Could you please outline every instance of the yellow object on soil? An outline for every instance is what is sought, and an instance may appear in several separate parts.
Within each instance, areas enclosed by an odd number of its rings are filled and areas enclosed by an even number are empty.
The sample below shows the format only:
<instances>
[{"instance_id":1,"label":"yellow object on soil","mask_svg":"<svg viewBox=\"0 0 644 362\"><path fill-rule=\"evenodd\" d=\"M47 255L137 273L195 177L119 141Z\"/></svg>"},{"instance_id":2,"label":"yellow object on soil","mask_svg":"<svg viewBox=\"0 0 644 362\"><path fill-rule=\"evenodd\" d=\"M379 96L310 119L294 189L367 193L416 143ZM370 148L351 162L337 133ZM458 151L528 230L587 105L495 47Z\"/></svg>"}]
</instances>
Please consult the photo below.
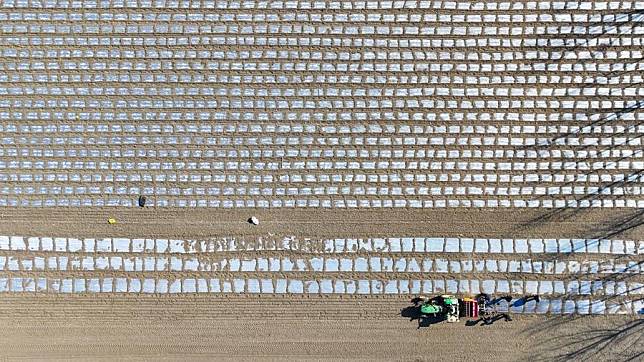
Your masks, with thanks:
<instances>
[{"instance_id":1,"label":"yellow object on soil","mask_svg":"<svg viewBox=\"0 0 644 362\"><path fill-rule=\"evenodd\" d=\"M109 218L108 221L109 224L114 224L116 223L116 219L113 218Z\"/></svg>"}]
</instances>

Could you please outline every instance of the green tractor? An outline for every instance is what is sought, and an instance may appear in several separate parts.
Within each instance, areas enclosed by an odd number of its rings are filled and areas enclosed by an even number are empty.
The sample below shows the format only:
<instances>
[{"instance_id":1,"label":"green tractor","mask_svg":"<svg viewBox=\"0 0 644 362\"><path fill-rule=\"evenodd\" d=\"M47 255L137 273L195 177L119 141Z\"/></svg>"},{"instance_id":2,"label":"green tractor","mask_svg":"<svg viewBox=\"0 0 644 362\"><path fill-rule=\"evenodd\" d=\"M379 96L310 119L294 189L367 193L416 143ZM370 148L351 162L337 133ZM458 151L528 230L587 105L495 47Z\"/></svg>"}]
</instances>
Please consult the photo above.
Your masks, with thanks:
<instances>
[{"instance_id":1,"label":"green tractor","mask_svg":"<svg viewBox=\"0 0 644 362\"><path fill-rule=\"evenodd\" d=\"M422 302L420 310L422 315L429 316L445 320L449 323L459 322L459 301L455 296L449 295L442 295L442 296L429 299L430 298L422 298Z\"/></svg>"}]
</instances>

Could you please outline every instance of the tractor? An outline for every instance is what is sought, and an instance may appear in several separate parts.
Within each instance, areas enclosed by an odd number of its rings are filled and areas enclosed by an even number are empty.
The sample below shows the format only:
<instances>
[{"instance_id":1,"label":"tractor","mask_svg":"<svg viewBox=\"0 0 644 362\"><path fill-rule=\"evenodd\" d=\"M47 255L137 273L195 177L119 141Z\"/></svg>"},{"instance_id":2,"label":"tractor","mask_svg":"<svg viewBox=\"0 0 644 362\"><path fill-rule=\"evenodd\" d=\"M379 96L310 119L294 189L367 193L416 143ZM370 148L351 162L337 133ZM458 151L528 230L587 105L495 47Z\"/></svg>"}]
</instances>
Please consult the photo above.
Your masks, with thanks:
<instances>
[{"instance_id":1,"label":"tractor","mask_svg":"<svg viewBox=\"0 0 644 362\"><path fill-rule=\"evenodd\" d=\"M420 310L421 315L439 319L440 320L444 320L450 323L458 322L460 317L459 308L459 302L457 298L451 295L441 295L443 296L432 298L420 298L422 302Z\"/></svg>"},{"instance_id":2,"label":"tractor","mask_svg":"<svg viewBox=\"0 0 644 362\"><path fill-rule=\"evenodd\" d=\"M452 295L443 295L430 298L421 296L412 300L416 308L420 307L419 312L420 317L431 323L446 321L449 323L459 322L460 317L471 318L467 323L471 326L481 322L486 325L491 324L500 319L511 321L512 319L509 313L508 308L513 299L512 297L508 295L492 299L489 295L483 293L473 297L458 298ZM517 300L511 305L523 304L528 301L535 300L538 304L539 300L539 295L528 295ZM507 307L502 307L504 300L507 305Z\"/></svg>"}]
</instances>

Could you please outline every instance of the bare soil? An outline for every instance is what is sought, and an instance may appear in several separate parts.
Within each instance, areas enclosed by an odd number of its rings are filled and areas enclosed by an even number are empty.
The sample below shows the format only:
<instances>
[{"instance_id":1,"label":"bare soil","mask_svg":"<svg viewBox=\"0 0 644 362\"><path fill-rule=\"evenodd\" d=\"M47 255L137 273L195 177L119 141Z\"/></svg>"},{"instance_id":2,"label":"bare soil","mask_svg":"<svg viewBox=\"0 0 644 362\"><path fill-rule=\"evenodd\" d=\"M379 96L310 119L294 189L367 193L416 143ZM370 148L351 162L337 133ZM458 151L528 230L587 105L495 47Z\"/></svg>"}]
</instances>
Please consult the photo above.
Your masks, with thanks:
<instances>
[{"instance_id":1,"label":"bare soil","mask_svg":"<svg viewBox=\"0 0 644 362\"><path fill-rule=\"evenodd\" d=\"M563 238L567 237L588 238L614 238L641 239L644 235L644 210L629 209L469 209L365 210L361 211L300 209L295 210L279 209L249 209L223 210L219 209L107 208L0 208L0 229L6 234L41 236L114 237L172 237L177 238L227 236L295 235L299 237L384 237L407 236L448 237L500 237L517 238L522 237ZM257 227L246 221L254 214L261 222ZM108 225L108 218L115 218L116 224Z\"/></svg>"},{"instance_id":2,"label":"bare soil","mask_svg":"<svg viewBox=\"0 0 644 362\"><path fill-rule=\"evenodd\" d=\"M328 297L266 296L252 297L236 295L202 296L136 296L124 295L107 297L85 296L16 296L1 298L0 355L11 358L46 359L153 359L176 360L180 359L223 360L398 360L402 361L473 360L477 359L503 361L572 359L597 361L637 359L644 353L641 338L644 320L631 317L548 318L543 316L515 316L512 322L499 321L489 326L441 323L419 328L417 321L401 316L400 311L410 304L404 297ZM591 346L597 336L608 337L621 332L608 347Z\"/></svg>"}]
</instances>

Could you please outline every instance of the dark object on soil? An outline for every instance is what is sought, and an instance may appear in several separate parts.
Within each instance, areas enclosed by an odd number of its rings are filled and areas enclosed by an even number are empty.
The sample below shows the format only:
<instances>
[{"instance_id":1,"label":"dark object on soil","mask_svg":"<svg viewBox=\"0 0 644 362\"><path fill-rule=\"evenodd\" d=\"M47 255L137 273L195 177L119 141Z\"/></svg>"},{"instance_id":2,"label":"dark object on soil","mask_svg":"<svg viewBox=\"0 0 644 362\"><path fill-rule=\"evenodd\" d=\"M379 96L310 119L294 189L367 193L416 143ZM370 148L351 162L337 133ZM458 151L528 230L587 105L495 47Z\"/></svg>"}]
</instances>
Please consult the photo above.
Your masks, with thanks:
<instances>
[{"instance_id":1,"label":"dark object on soil","mask_svg":"<svg viewBox=\"0 0 644 362\"><path fill-rule=\"evenodd\" d=\"M488 318L482 318L483 324L484 325L491 325L495 322L499 320L503 319L507 322L512 320L512 319L509 314L505 313L500 313L495 315Z\"/></svg>"},{"instance_id":2,"label":"dark object on soil","mask_svg":"<svg viewBox=\"0 0 644 362\"><path fill-rule=\"evenodd\" d=\"M139 196L138 200L138 204L140 207L144 207L146 203L146 196L140 195L142 196Z\"/></svg>"}]
</instances>

